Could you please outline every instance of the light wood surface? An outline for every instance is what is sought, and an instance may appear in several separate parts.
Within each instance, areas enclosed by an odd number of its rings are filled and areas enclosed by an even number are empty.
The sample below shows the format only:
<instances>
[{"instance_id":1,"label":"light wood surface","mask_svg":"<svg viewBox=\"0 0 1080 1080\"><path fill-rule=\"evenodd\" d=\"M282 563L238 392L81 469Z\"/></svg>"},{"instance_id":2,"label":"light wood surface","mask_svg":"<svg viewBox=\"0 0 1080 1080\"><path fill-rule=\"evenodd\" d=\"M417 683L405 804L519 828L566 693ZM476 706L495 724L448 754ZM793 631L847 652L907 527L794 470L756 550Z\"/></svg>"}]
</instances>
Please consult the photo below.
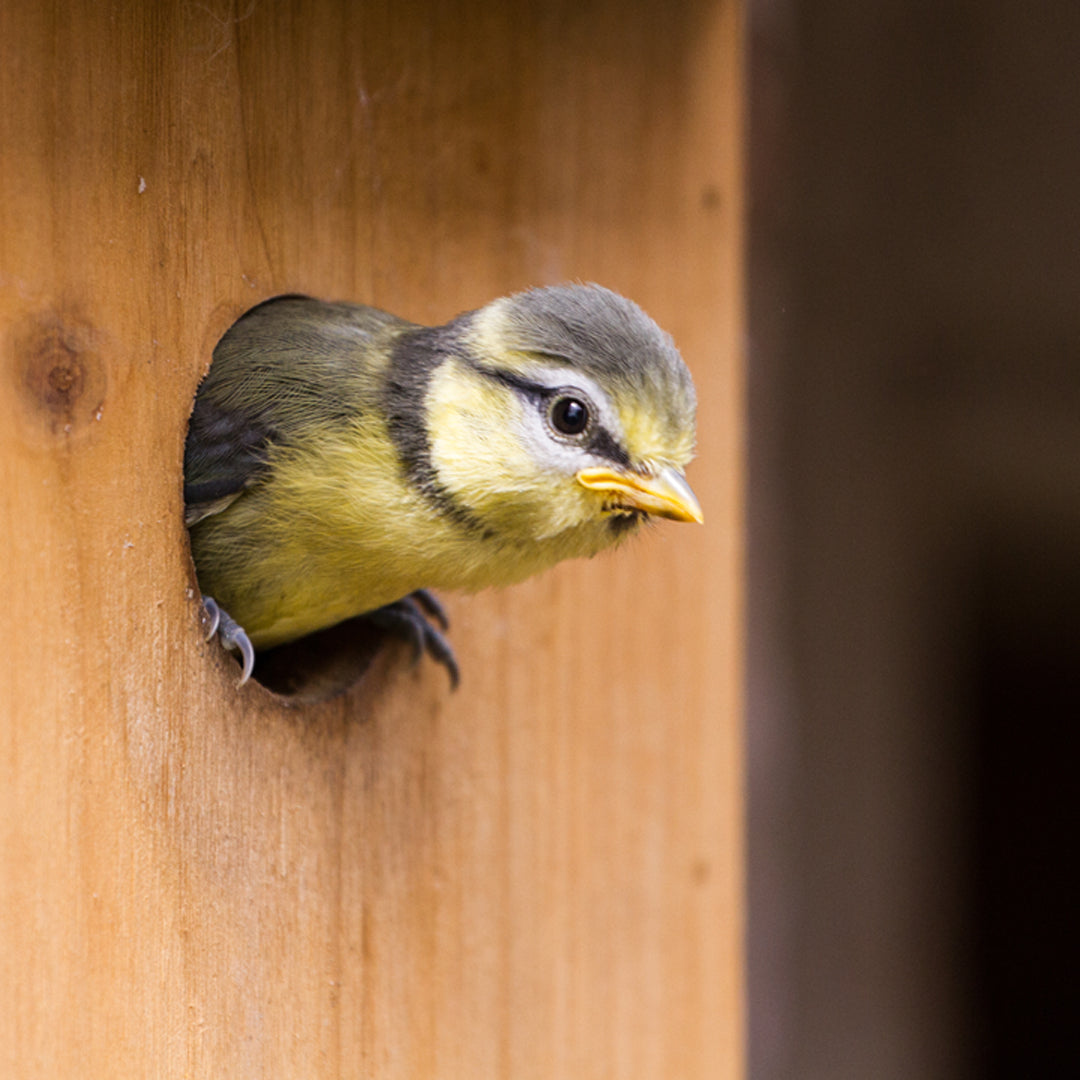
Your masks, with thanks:
<instances>
[{"instance_id":1,"label":"light wood surface","mask_svg":"<svg viewBox=\"0 0 1080 1080\"><path fill-rule=\"evenodd\" d=\"M729 2L385 5L259 2L45 3L8 0L0 6L0 642L0 1076L9 1077L727 1078L741 1075L740 517L741 513L740 10ZM705 528L664 524L627 548L500 593L448 598L464 679L453 696L440 669L387 654L349 695L318 707L288 708L257 685L236 692L236 664L203 640L181 512L181 452L190 403L218 335L248 305L285 290L373 303L419 321L440 321L515 288L568 279L598 280L635 298L677 338L701 392L699 459L689 473L708 516Z\"/></svg>"}]
</instances>

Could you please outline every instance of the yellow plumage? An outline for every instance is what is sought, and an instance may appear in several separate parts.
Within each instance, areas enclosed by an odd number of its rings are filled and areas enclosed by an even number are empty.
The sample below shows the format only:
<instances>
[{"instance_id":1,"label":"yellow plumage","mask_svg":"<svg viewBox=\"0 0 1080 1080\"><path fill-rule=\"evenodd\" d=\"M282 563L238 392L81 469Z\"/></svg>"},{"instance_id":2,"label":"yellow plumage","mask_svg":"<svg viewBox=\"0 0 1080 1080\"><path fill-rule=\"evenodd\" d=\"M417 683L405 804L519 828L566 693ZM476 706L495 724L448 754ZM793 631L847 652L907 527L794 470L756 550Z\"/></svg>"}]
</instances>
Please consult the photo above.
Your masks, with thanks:
<instances>
[{"instance_id":1,"label":"yellow plumage","mask_svg":"<svg viewBox=\"0 0 1080 1080\"><path fill-rule=\"evenodd\" d=\"M670 340L630 302L596 286L574 286L521 293L437 328L418 327L376 309L286 296L256 307L224 336L198 395L185 453L186 498L199 586L239 625L225 643L264 650L397 602L421 589L470 590L517 582L566 558L594 554L628 534L646 513L700 521L700 511L680 473L693 452L693 384Z\"/></svg>"}]
</instances>

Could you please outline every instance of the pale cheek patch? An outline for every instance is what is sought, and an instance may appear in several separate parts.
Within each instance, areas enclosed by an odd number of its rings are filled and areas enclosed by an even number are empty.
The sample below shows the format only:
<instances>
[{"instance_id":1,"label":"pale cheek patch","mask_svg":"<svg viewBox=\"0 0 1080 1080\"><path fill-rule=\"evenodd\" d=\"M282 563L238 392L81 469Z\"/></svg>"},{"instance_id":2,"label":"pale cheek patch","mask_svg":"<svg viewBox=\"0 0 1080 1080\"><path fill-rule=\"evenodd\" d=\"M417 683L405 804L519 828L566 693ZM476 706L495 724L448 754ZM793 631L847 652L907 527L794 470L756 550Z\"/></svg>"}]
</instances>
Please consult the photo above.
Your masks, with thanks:
<instances>
[{"instance_id":1,"label":"pale cheek patch","mask_svg":"<svg viewBox=\"0 0 1080 1080\"><path fill-rule=\"evenodd\" d=\"M587 493L573 478L581 463L578 451L552 441L540 412L511 389L454 361L449 361L434 375L427 399L431 460L440 482L452 496L500 532L540 540L576 525L592 514Z\"/></svg>"},{"instance_id":2,"label":"pale cheek patch","mask_svg":"<svg viewBox=\"0 0 1080 1080\"><path fill-rule=\"evenodd\" d=\"M452 492L470 492L472 503L485 492L513 490L532 467L530 455L521 435L522 417L520 402L512 391L488 380L456 361L449 361L436 372L429 390L427 424L431 439L431 459L441 482Z\"/></svg>"}]
</instances>

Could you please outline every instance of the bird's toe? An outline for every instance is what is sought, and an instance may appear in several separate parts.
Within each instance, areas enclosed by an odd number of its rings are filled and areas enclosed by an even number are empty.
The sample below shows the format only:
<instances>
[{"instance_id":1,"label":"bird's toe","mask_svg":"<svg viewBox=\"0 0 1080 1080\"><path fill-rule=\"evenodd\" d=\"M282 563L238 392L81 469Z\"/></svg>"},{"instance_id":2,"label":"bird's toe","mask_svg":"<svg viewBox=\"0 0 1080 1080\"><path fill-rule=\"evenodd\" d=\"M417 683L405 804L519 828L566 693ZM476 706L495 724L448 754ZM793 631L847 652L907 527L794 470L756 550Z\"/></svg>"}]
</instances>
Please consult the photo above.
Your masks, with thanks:
<instances>
[{"instance_id":1,"label":"bird's toe","mask_svg":"<svg viewBox=\"0 0 1080 1080\"><path fill-rule=\"evenodd\" d=\"M246 632L212 597L203 596L203 604L212 624L205 640L209 641L216 633L223 647L230 651L239 652L242 664L242 671L238 686L242 686L250 679L255 663L255 650Z\"/></svg>"},{"instance_id":2,"label":"bird's toe","mask_svg":"<svg viewBox=\"0 0 1080 1080\"><path fill-rule=\"evenodd\" d=\"M406 597L369 613L366 617L376 626L406 641L412 646L414 665L426 654L445 667L450 677L452 688L456 689L460 680L460 671L452 648L436 624L444 630L448 629L449 621L441 603L428 590L419 590Z\"/></svg>"},{"instance_id":3,"label":"bird's toe","mask_svg":"<svg viewBox=\"0 0 1080 1080\"><path fill-rule=\"evenodd\" d=\"M443 605L431 591L426 589L418 589L409 596L422 608L426 615L433 619L445 633L449 629L449 618Z\"/></svg>"},{"instance_id":4,"label":"bird's toe","mask_svg":"<svg viewBox=\"0 0 1080 1080\"><path fill-rule=\"evenodd\" d=\"M425 623L425 647L428 654L431 658L444 666L448 673L452 689L456 690L460 681L460 672L453 649L442 633L429 623Z\"/></svg>"},{"instance_id":5,"label":"bird's toe","mask_svg":"<svg viewBox=\"0 0 1080 1080\"><path fill-rule=\"evenodd\" d=\"M203 596L203 602L204 610L209 620L209 628L205 636L204 640L208 642L212 639L217 632L220 624L221 610L219 606L213 598L208 596Z\"/></svg>"}]
</instances>

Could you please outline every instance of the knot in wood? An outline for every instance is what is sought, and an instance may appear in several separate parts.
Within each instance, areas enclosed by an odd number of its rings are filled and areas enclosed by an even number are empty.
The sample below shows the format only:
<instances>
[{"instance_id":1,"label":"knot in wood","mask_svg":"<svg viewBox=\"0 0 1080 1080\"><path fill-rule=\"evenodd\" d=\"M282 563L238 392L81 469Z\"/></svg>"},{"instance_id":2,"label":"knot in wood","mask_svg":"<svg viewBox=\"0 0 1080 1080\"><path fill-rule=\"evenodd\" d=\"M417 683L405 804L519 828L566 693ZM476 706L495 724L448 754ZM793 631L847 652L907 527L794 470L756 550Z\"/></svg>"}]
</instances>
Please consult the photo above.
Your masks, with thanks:
<instances>
[{"instance_id":1,"label":"knot in wood","mask_svg":"<svg viewBox=\"0 0 1080 1080\"><path fill-rule=\"evenodd\" d=\"M69 411L82 394L85 384L85 372L77 353L64 341L54 339L46 342L45 350L39 370L46 372L41 389L42 402L52 410Z\"/></svg>"},{"instance_id":2,"label":"knot in wood","mask_svg":"<svg viewBox=\"0 0 1080 1080\"><path fill-rule=\"evenodd\" d=\"M100 418L105 395L106 377L104 364L94 347L97 335L91 326L80 320L67 319L54 310L30 315L16 330L12 340L16 379L23 404L24 416L39 433L63 437L87 428Z\"/></svg>"}]
</instances>

